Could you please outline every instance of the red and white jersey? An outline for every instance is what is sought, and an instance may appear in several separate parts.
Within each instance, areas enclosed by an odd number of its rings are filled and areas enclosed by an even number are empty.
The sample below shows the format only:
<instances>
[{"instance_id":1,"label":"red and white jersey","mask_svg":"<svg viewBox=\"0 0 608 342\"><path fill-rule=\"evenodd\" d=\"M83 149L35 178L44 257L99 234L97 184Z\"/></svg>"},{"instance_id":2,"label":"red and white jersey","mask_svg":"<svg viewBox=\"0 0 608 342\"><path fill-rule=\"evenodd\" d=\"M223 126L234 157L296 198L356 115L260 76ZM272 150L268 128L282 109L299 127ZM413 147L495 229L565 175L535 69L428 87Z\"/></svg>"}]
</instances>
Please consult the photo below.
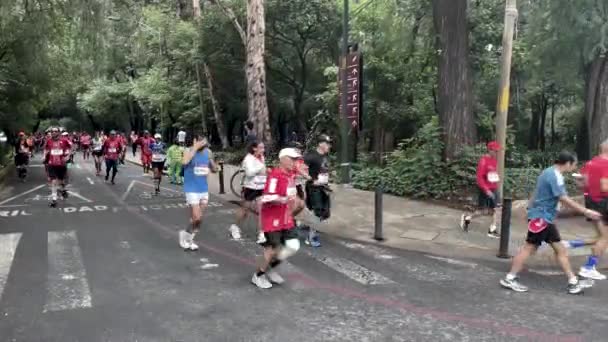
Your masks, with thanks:
<instances>
[{"instance_id":1,"label":"red and white jersey","mask_svg":"<svg viewBox=\"0 0 608 342\"><path fill-rule=\"evenodd\" d=\"M297 195L295 184L295 179L292 172L277 168L271 171L267 176L266 184L262 198L261 218L262 230L268 232L287 230L294 227L294 221L291 209L288 201Z\"/></svg>"},{"instance_id":2,"label":"red and white jersey","mask_svg":"<svg viewBox=\"0 0 608 342\"><path fill-rule=\"evenodd\" d=\"M63 139L55 140L51 139L47 141L45 146L46 156L49 165L54 166L62 166L66 165L67 157L69 156L71 147L68 141Z\"/></svg>"},{"instance_id":3,"label":"red and white jersey","mask_svg":"<svg viewBox=\"0 0 608 342\"><path fill-rule=\"evenodd\" d=\"M119 155L122 151L122 146L119 139L117 138L109 138L103 143L103 148L105 159L112 160L117 160Z\"/></svg>"}]
</instances>

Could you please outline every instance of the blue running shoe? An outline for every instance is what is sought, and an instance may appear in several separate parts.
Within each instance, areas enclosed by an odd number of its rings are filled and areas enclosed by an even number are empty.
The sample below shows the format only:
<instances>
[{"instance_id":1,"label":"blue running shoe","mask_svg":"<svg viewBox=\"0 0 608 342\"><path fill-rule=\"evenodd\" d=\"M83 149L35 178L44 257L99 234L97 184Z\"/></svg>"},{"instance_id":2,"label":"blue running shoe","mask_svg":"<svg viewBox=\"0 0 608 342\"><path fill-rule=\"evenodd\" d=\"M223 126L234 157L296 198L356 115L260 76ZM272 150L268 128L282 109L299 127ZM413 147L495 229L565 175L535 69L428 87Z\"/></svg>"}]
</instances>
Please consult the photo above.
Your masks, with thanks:
<instances>
[{"instance_id":1,"label":"blue running shoe","mask_svg":"<svg viewBox=\"0 0 608 342\"><path fill-rule=\"evenodd\" d=\"M318 248L316 247L321 247L321 244L320 239L318 235L315 235L310 242L310 245L313 247Z\"/></svg>"}]
</instances>

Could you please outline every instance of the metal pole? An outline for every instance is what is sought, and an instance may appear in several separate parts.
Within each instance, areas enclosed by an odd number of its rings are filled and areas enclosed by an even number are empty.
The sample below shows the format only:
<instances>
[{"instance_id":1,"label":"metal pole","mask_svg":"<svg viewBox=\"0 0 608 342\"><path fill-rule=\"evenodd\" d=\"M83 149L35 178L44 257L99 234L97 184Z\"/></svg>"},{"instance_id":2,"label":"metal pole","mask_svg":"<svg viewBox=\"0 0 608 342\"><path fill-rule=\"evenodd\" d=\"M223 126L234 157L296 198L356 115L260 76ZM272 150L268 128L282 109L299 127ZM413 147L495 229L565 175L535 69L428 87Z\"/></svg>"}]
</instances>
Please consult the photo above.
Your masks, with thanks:
<instances>
[{"instance_id":1,"label":"metal pole","mask_svg":"<svg viewBox=\"0 0 608 342\"><path fill-rule=\"evenodd\" d=\"M499 249L497 257L502 258L510 258L509 251L508 253L510 238L510 226L512 207L512 198L503 198L501 224Z\"/></svg>"},{"instance_id":2,"label":"metal pole","mask_svg":"<svg viewBox=\"0 0 608 342\"><path fill-rule=\"evenodd\" d=\"M503 197L503 188L505 176L504 168L505 164L506 136L510 90L510 78L513 40L515 23L517 19L518 15L516 4L516 0L507 0L505 13L503 37L503 49L500 84L497 104L496 131L497 141L502 147L498 153L498 170L500 177L499 185L498 189L499 199Z\"/></svg>"},{"instance_id":3,"label":"metal pole","mask_svg":"<svg viewBox=\"0 0 608 342\"><path fill-rule=\"evenodd\" d=\"M348 98L347 63L349 28L349 0L344 0L343 27L342 57L340 61L341 65L342 94L341 99L342 108L340 115L342 116L340 121L341 123L341 169L342 173L341 178L343 184L347 184L350 183L350 173L349 150L348 146L349 142L349 137L348 110L347 106Z\"/></svg>"},{"instance_id":4,"label":"metal pole","mask_svg":"<svg viewBox=\"0 0 608 342\"><path fill-rule=\"evenodd\" d=\"M220 168L219 173L219 194L225 194L224 181L224 163L223 161L219 161Z\"/></svg>"},{"instance_id":5,"label":"metal pole","mask_svg":"<svg viewBox=\"0 0 608 342\"><path fill-rule=\"evenodd\" d=\"M374 231L374 239L378 241L384 241L383 232L383 217L382 213L383 207L383 193L382 186L378 185L375 190L374 205L375 228Z\"/></svg>"}]
</instances>

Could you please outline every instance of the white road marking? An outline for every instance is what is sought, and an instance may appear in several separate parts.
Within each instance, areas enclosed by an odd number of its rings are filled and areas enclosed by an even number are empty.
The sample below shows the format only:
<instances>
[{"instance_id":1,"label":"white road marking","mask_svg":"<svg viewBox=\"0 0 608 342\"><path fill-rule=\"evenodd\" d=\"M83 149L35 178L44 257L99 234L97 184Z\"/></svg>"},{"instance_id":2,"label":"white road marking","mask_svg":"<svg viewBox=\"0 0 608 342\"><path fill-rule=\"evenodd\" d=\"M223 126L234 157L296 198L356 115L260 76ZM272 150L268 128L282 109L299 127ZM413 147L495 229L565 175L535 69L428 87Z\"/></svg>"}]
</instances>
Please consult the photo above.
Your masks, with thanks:
<instances>
[{"instance_id":1,"label":"white road marking","mask_svg":"<svg viewBox=\"0 0 608 342\"><path fill-rule=\"evenodd\" d=\"M89 177L86 177L87 181L92 185L94 185L95 184L93 180Z\"/></svg>"},{"instance_id":2,"label":"white road marking","mask_svg":"<svg viewBox=\"0 0 608 342\"><path fill-rule=\"evenodd\" d=\"M203 265L201 265L201 269L205 270L209 269L216 268L220 265L216 264L213 264L207 263Z\"/></svg>"},{"instance_id":3,"label":"white road marking","mask_svg":"<svg viewBox=\"0 0 608 342\"><path fill-rule=\"evenodd\" d=\"M336 258L320 255L315 252L310 252L309 249L304 249L305 253L329 267L355 281L364 285L372 285L393 284L395 282L380 274L372 271L364 267L349 260L340 258Z\"/></svg>"},{"instance_id":4,"label":"white road marking","mask_svg":"<svg viewBox=\"0 0 608 342\"><path fill-rule=\"evenodd\" d=\"M155 185L144 182L138 181L139 180L135 180L132 182L136 182L143 185L153 188L155 188ZM176 193L182 194L182 192L181 191L177 191L169 188L163 187L162 186L159 188L168 191L170 191Z\"/></svg>"},{"instance_id":5,"label":"white road marking","mask_svg":"<svg viewBox=\"0 0 608 342\"><path fill-rule=\"evenodd\" d=\"M398 258L398 257L390 254L386 251L382 249L375 246L349 242L343 241L339 241L340 244L350 249L354 249L361 250L369 254L376 259L389 260Z\"/></svg>"},{"instance_id":6,"label":"white road marking","mask_svg":"<svg viewBox=\"0 0 608 342\"><path fill-rule=\"evenodd\" d=\"M74 164L74 165L77 169L81 169L82 167L81 168L80 164Z\"/></svg>"},{"instance_id":7,"label":"white road marking","mask_svg":"<svg viewBox=\"0 0 608 342\"><path fill-rule=\"evenodd\" d=\"M538 270L530 269L527 271L541 275L548 276L553 276L562 275L564 274L563 271L553 270Z\"/></svg>"},{"instance_id":8,"label":"white road marking","mask_svg":"<svg viewBox=\"0 0 608 342\"><path fill-rule=\"evenodd\" d=\"M16 249L18 245L22 233L12 233L10 234L4 234L0 235L0 299L2 296L2 294L7 281L8 277L14 257Z\"/></svg>"},{"instance_id":9,"label":"white road marking","mask_svg":"<svg viewBox=\"0 0 608 342\"><path fill-rule=\"evenodd\" d=\"M437 260L445 262L450 264L464 266L472 268L476 268L478 265L475 263L458 260L454 259L436 256L430 255L425 255L426 257Z\"/></svg>"},{"instance_id":10,"label":"white road marking","mask_svg":"<svg viewBox=\"0 0 608 342\"><path fill-rule=\"evenodd\" d=\"M47 299L44 308L44 312L57 311L91 307L92 301L89 287L86 277L86 272L83 263L81 253L76 235L74 231L63 231L59 232L48 232L48 279L47 283L48 287Z\"/></svg>"},{"instance_id":11,"label":"white road marking","mask_svg":"<svg viewBox=\"0 0 608 342\"><path fill-rule=\"evenodd\" d=\"M80 199L83 200L88 203L92 203L93 201L87 198L86 198L78 193L70 191L68 191L70 195L71 195Z\"/></svg>"},{"instance_id":12,"label":"white road marking","mask_svg":"<svg viewBox=\"0 0 608 342\"><path fill-rule=\"evenodd\" d=\"M31 164L29 165L28 166L28 167L39 168L45 167L45 165L43 164Z\"/></svg>"},{"instance_id":13,"label":"white road marking","mask_svg":"<svg viewBox=\"0 0 608 342\"><path fill-rule=\"evenodd\" d=\"M0 208L5 208L20 207L29 206L26 204L19 204L17 205L0 205Z\"/></svg>"},{"instance_id":14,"label":"white road marking","mask_svg":"<svg viewBox=\"0 0 608 342\"><path fill-rule=\"evenodd\" d=\"M127 197L132 189L135 183L135 181L131 181L131 182L127 188L125 192L121 197L121 201L125 201Z\"/></svg>"},{"instance_id":15,"label":"white road marking","mask_svg":"<svg viewBox=\"0 0 608 342\"><path fill-rule=\"evenodd\" d=\"M38 190L46 186L46 184L43 184L26 191L14 196L0 202L0 205L7 203L20 197L30 193Z\"/></svg>"}]
</instances>

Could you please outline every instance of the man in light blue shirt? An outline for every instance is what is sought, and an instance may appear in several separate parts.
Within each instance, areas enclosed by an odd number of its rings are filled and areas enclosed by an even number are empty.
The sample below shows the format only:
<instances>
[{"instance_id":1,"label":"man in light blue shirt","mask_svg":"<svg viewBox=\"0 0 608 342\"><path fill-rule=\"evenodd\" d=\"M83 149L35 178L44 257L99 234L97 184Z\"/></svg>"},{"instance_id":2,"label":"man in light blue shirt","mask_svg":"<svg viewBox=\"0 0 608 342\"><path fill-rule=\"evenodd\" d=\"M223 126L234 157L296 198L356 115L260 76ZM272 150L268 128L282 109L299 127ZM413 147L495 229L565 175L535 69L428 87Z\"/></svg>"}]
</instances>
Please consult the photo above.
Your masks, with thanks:
<instances>
[{"instance_id":1,"label":"man in light blue shirt","mask_svg":"<svg viewBox=\"0 0 608 342\"><path fill-rule=\"evenodd\" d=\"M567 196L563 174L575 170L577 161L576 156L568 152L561 152L555 162L554 166L545 169L538 178L535 192L528 209L528 231L525 245L521 248L519 252L513 259L510 272L499 282L503 287L511 289L517 292L525 292L529 289L518 282L517 275L523 268L527 259L532 255L543 242L551 245L558 261L568 278L568 294L579 294L583 289L592 285L592 281L579 281L573 272L569 262L566 248L561 242L561 238L558 230L554 223L558 210L558 202L566 205L594 220L602 218L598 212L587 209Z\"/></svg>"}]
</instances>

